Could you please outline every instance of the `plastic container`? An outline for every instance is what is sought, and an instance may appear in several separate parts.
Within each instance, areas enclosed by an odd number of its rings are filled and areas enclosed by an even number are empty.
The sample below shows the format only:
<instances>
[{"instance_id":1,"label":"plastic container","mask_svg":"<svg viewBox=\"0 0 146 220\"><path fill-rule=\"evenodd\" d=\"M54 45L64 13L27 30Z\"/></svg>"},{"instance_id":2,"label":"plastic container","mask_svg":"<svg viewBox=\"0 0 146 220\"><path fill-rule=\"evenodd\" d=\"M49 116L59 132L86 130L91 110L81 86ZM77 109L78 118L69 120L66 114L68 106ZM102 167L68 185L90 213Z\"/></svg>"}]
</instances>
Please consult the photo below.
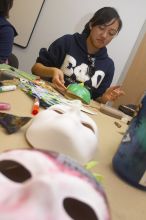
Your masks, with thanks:
<instances>
[{"instance_id":1,"label":"plastic container","mask_svg":"<svg viewBox=\"0 0 146 220\"><path fill-rule=\"evenodd\" d=\"M112 162L113 162L113 166L115 171L125 180L129 183L141 189L146 190L146 95L145 95L142 100L141 106L138 112L138 113L132 120L122 140L118 150L115 155Z\"/></svg>"},{"instance_id":2,"label":"plastic container","mask_svg":"<svg viewBox=\"0 0 146 220\"><path fill-rule=\"evenodd\" d=\"M88 104L90 104L91 98L91 96L89 90L85 87L83 83L74 83L72 84L71 84L67 87L67 91L66 96L67 96L74 99L80 99L83 103Z\"/></svg>"}]
</instances>

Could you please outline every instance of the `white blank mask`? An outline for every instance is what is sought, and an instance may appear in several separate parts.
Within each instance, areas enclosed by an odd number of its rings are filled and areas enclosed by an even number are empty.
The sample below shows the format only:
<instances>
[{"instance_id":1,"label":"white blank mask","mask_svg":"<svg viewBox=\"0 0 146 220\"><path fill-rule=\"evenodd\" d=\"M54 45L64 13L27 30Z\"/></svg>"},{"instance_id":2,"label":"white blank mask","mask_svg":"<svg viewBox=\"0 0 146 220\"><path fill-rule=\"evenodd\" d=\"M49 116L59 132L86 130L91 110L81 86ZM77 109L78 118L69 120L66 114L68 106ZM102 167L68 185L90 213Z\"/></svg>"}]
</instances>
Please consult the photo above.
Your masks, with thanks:
<instances>
[{"instance_id":1,"label":"white blank mask","mask_svg":"<svg viewBox=\"0 0 146 220\"><path fill-rule=\"evenodd\" d=\"M79 105L68 105L58 104L60 105L55 105L41 112L36 116L34 118L31 124L26 133L26 137L28 141L34 148L41 149L51 150L68 155L75 159L79 162L83 164L87 163L88 161L92 159L96 152L97 148L98 133L96 125L92 119L86 114L80 111Z\"/></svg>"}]
</instances>

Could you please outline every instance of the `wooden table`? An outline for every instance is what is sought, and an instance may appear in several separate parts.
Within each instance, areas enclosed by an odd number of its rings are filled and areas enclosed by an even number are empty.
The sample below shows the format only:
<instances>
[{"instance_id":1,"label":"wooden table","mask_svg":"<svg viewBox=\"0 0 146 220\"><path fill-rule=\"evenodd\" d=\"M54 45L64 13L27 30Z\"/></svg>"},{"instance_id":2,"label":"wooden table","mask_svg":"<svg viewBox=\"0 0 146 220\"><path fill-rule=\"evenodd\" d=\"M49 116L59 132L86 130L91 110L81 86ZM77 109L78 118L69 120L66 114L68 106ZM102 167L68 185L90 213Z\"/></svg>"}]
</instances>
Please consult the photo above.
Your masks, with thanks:
<instances>
[{"instance_id":1,"label":"wooden table","mask_svg":"<svg viewBox=\"0 0 146 220\"><path fill-rule=\"evenodd\" d=\"M109 201L112 218L112 220L146 220L146 193L128 184L119 178L113 170L112 165L112 159L120 143L124 133L127 128L127 125L119 120L112 117L106 115L102 113L97 110L97 115L90 115L96 123L98 127L99 131L99 148L94 158L100 162L94 170L104 176L103 185ZM8 112L20 116L28 116L33 117L31 113L32 105L32 99L23 92L18 89L16 91L1 93L0 96L0 102L7 102L11 104L11 110ZM10 149L23 148L30 148L30 147L25 138L25 132L29 125L29 123L23 127L16 133L9 135L5 133L4 129L0 126L0 152ZM115 120L121 124L121 128L119 128L114 124ZM95 102L93 106L96 106Z\"/></svg>"}]
</instances>

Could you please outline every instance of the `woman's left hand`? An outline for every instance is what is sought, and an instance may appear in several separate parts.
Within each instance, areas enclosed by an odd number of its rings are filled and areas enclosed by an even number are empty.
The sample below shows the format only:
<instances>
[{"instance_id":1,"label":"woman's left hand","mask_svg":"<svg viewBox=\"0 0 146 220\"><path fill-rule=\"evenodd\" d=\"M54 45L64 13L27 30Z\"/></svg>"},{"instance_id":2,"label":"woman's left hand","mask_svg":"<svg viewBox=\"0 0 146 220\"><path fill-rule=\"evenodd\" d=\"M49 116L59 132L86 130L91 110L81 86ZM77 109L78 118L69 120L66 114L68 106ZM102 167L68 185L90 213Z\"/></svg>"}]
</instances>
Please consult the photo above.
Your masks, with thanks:
<instances>
[{"instance_id":1,"label":"woman's left hand","mask_svg":"<svg viewBox=\"0 0 146 220\"><path fill-rule=\"evenodd\" d=\"M121 86L112 86L108 88L105 92L102 97L103 103L105 103L109 101L114 101L118 98L123 95L125 95L125 93L121 88Z\"/></svg>"}]
</instances>

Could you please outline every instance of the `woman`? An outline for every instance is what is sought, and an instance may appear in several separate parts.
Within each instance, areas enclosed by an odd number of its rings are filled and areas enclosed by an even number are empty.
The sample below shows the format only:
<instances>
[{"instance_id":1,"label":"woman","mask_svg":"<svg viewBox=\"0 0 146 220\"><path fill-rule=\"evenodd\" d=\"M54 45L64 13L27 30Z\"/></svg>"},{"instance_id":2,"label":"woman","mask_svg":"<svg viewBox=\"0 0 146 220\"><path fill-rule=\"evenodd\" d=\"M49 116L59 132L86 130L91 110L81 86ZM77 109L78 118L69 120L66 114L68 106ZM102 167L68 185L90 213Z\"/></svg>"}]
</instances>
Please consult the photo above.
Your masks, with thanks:
<instances>
[{"instance_id":1,"label":"woman","mask_svg":"<svg viewBox=\"0 0 146 220\"><path fill-rule=\"evenodd\" d=\"M8 63L8 59L12 52L13 42L14 42L14 38L17 34L16 30L15 29L10 23L7 19L9 16L9 10L12 8L13 4L13 0L0 0L0 63Z\"/></svg>"},{"instance_id":2,"label":"woman","mask_svg":"<svg viewBox=\"0 0 146 220\"><path fill-rule=\"evenodd\" d=\"M112 59L108 56L106 45L110 43L114 37L118 34L122 26L122 22L118 13L114 8L110 7L105 7L98 10L85 26L82 34L76 33L72 35L65 35L53 42L50 46L48 50L44 48L41 49L35 65L32 67L32 72L43 77L52 77L52 81L58 90L64 91L69 83L76 82L84 82L84 84L90 91L92 98L99 101L103 103L116 100L119 96L124 94L120 87L121 86L116 86L110 87L114 74L114 63Z\"/></svg>"}]
</instances>

